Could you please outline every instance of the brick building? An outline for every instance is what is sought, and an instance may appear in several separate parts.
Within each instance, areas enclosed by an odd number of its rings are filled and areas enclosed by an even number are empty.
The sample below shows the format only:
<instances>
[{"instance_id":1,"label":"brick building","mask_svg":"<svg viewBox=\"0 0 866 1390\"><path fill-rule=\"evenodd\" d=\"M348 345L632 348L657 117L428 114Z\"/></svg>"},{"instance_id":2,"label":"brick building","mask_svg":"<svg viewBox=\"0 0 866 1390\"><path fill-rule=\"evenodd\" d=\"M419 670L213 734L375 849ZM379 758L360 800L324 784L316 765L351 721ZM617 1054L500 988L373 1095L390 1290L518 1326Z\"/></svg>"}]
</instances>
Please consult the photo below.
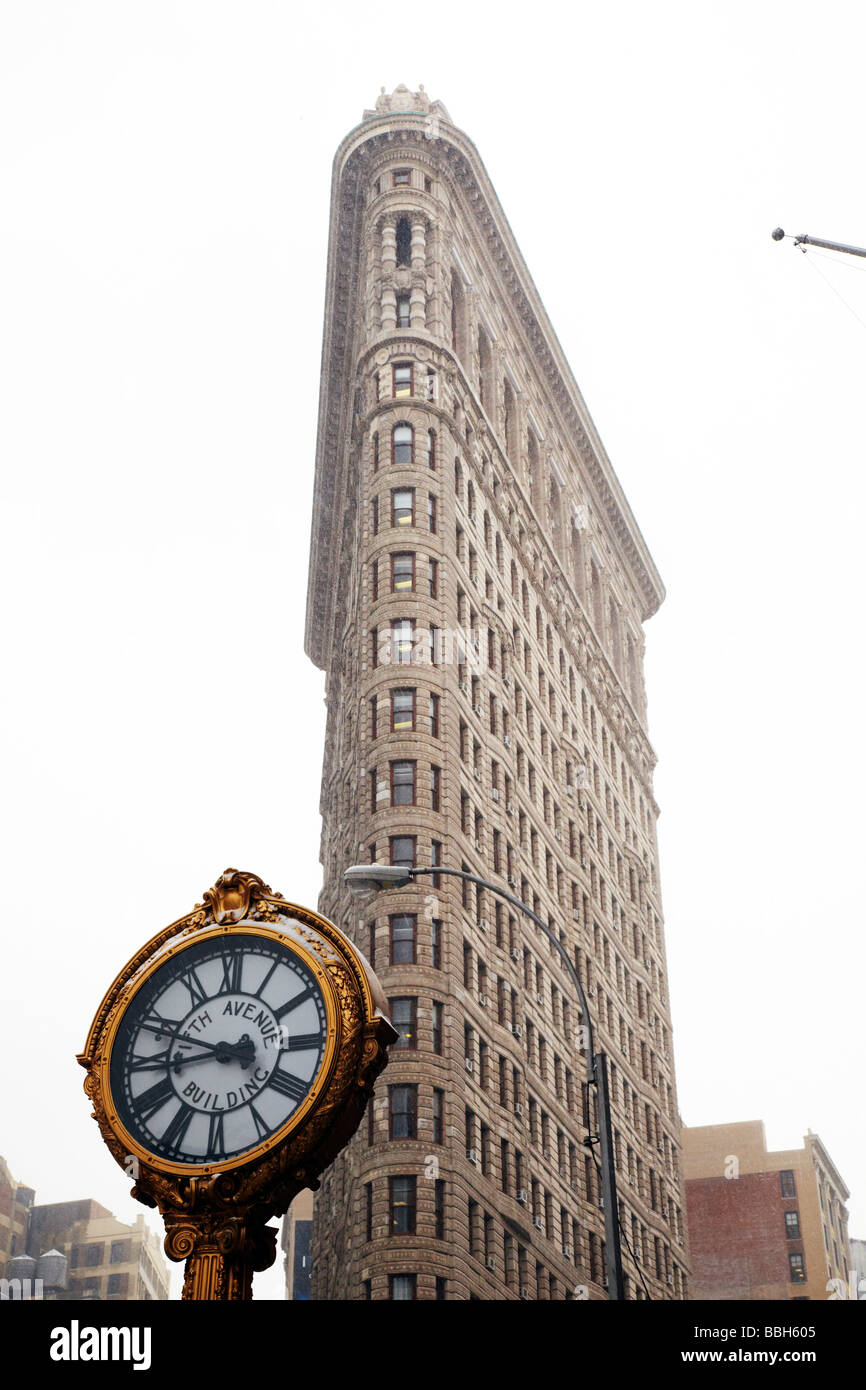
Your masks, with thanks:
<instances>
[{"instance_id":1,"label":"brick building","mask_svg":"<svg viewBox=\"0 0 866 1390\"><path fill-rule=\"evenodd\" d=\"M697 1300L824 1300L833 1290L829 1281L837 1281L836 1293L849 1286L851 1264L845 1203L850 1194L818 1136L809 1131L801 1149L768 1153L763 1122L683 1128L683 1157L692 1271L691 1297Z\"/></svg>"},{"instance_id":2,"label":"brick building","mask_svg":"<svg viewBox=\"0 0 866 1390\"><path fill-rule=\"evenodd\" d=\"M581 1016L568 977L538 927L493 895L445 877L378 894L362 917L343 886L343 870L359 860L466 868L517 895L557 931L590 994L599 1043L609 1056L623 1230L641 1265L624 1252L628 1298L684 1298L687 1272L680 1149L657 856L654 754L647 736L642 626L663 600L663 586L563 355L478 153L438 101L402 88L382 96L341 144L334 165L305 650L327 674L327 730L322 789L324 886L319 905L367 953L386 989L400 1037L360 1133L326 1175L316 1201L313 1243L313 1298L469 1299L604 1297L604 1230L598 1175L584 1140L595 1123L576 1037Z\"/></svg>"}]
</instances>

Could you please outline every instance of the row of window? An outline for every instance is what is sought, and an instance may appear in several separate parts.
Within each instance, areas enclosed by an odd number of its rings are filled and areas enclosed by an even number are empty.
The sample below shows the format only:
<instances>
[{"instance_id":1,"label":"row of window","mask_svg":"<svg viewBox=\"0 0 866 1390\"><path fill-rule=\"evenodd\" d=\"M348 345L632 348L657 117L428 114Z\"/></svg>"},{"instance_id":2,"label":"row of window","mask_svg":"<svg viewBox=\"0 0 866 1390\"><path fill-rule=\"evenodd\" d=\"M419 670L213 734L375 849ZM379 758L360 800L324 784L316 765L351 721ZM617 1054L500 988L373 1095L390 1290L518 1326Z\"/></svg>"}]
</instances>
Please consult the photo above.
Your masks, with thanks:
<instances>
[{"instance_id":1,"label":"row of window","mask_svg":"<svg viewBox=\"0 0 866 1390\"><path fill-rule=\"evenodd\" d=\"M95 1267L107 1262L112 1264L129 1262L133 1259L131 1239L121 1239L111 1242L108 1248L108 1260L106 1261L106 1244L102 1242L93 1242L82 1245L73 1245L70 1250L69 1265L70 1269L82 1266Z\"/></svg>"}]
</instances>

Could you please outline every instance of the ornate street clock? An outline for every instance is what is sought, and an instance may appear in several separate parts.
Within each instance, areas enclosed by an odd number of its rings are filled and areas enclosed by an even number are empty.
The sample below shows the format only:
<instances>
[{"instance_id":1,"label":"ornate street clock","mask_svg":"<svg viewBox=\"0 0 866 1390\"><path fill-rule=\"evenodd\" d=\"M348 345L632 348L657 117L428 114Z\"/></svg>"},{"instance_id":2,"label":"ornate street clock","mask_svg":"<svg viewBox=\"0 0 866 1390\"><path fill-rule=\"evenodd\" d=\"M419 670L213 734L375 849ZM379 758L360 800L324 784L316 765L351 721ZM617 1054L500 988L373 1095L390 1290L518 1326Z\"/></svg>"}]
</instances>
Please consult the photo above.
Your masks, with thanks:
<instances>
[{"instance_id":1,"label":"ornate street clock","mask_svg":"<svg viewBox=\"0 0 866 1390\"><path fill-rule=\"evenodd\" d=\"M79 1061L88 1070L85 1087L106 1145L135 1181L133 1196L163 1213L168 1257L187 1261L183 1298L250 1298L253 1271L274 1261L276 1230L268 1225L303 1187L316 1187L318 1175L355 1132L396 1033L389 1023L382 989L364 958L338 928L318 914L285 901L254 875L228 870L194 910L152 939L121 971L98 1010Z\"/></svg>"}]
</instances>

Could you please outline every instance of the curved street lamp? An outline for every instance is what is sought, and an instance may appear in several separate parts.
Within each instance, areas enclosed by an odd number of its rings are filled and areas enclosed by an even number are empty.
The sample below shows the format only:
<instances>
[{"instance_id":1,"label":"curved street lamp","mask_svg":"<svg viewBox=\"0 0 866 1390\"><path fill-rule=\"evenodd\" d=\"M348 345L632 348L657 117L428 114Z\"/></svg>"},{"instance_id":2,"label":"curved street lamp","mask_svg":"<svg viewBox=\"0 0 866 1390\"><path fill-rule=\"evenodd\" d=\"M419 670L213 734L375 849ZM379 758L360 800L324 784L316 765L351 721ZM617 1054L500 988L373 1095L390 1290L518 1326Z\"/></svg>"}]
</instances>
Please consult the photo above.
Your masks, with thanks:
<instances>
[{"instance_id":1,"label":"curved street lamp","mask_svg":"<svg viewBox=\"0 0 866 1390\"><path fill-rule=\"evenodd\" d=\"M585 994L576 970L558 938L545 922L517 898L489 881L464 871L437 866L425 867L374 864L347 867L343 877L348 888L356 897L369 897L385 889L404 887L421 875L449 875L474 883L506 900L537 925L557 950L577 993L586 1031L587 1073L589 1083L596 1088L599 1127L600 1169L605 1221L605 1247L608 1291L612 1301L625 1300L615 1166L606 1055L595 1051L591 1018Z\"/></svg>"}]
</instances>

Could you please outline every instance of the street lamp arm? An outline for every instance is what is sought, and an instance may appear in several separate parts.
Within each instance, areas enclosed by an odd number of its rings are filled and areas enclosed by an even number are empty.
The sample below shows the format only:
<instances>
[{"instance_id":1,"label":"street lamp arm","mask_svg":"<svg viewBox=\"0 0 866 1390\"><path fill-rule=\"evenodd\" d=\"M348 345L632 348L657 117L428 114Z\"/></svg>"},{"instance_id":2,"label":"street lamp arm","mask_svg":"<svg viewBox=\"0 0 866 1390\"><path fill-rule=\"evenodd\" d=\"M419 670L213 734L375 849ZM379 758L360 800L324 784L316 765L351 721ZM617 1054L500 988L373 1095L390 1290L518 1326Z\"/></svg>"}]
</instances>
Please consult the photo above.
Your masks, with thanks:
<instances>
[{"instance_id":1,"label":"street lamp arm","mask_svg":"<svg viewBox=\"0 0 866 1390\"><path fill-rule=\"evenodd\" d=\"M519 899L489 881L465 871L435 866L429 867L407 867L405 871L408 875L414 876L444 874L461 878L496 894L512 905L535 922L555 947L559 954L578 996L587 1033L587 1051L590 1062L590 1071L593 1072L594 1046L592 1024L587 1000L579 977L567 953L558 938L546 923Z\"/></svg>"}]
</instances>

